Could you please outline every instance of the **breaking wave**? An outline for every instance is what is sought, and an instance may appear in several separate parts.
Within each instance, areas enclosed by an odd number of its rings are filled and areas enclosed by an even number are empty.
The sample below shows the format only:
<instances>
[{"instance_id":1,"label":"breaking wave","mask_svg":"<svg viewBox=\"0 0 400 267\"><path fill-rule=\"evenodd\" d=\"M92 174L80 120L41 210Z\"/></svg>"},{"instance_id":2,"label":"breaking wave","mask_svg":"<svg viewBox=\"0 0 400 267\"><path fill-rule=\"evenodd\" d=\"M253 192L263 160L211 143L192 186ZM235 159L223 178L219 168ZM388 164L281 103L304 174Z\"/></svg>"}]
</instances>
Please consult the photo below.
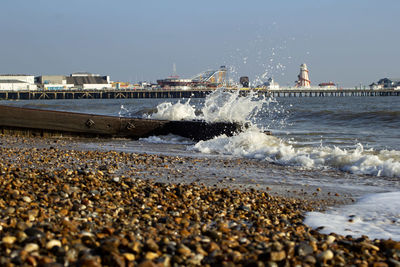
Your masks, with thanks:
<instances>
[{"instance_id":1,"label":"breaking wave","mask_svg":"<svg viewBox=\"0 0 400 267\"><path fill-rule=\"evenodd\" d=\"M361 143L349 145L345 147L333 146L314 145L293 141L289 143L278 137L264 134L264 130L279 125L285 127L285 121L287 117L287 112L275 99L262 97L256 93L249 91L247 95L241 96L239 91L228 91L220 89L207 96L202 107L192 106L189 99L185 102L180 101L174 104L165 102L157 106L157 111L147 117L157 119L180 120L204 120L208 122L217 122L221 121L245 123L251 126L244 131L233 136L222 135L211 140L201 141L194 145L192 149L204 153L212 153L264 160L272 163L309 169L335 169L351 173L377 176L400 177L400 152L395 150L383 150L365 149ZM364 117L368 120L373 116L383 116L388 117L396 116L397 112L364 112ZM336 112L323 111L318 114L323 117L330 116L337 116ZM348 117L356 117L361 114L347 114ZM314 129L310 129L307 133L311 134Z\"/></svg>"},{"instance_id":2,"label":"breaking wave","mask_svg":"<svg viewBox=\"0 0 400 267\"><path fill-rule=\"evenodd\" d=\"M310 169L315 168L322 169L326 168L335 169L356 174L365 174L377 176L400 177L400 151L390 150L375 151L372 149L365 150L361 144L357 144L354 149L345 149L337 147L320 146L316 147L309 146L299 147L289 144L279 138L262 133L256 127L231 137L222 135L211 140L201 141L194 146L194 149L203 153L213 153L264 160L273 163Z\"/></svg>"}]
</instances>

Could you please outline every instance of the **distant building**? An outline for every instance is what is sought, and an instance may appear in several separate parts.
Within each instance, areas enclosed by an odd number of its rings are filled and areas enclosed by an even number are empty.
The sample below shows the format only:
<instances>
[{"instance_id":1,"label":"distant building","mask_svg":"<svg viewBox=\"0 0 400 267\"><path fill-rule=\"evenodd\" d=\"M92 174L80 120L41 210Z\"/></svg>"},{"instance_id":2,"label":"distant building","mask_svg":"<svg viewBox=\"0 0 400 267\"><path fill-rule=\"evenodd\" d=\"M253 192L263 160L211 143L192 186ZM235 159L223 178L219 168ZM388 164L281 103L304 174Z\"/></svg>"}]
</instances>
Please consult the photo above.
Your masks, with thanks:
<instances>
[{"instance_id":1,"label":"distant building","mask_svg":"<svg viewBox=\"0 0 400 267\"><path fill-rule=\"evenodd\" d=\"M71 74L68 78L67 76L66 79L67 84L73 84L75 88L84 89L110 89L112 88L112 84L110 82L110 77L108 76L101 76L98 74L93 74L85 72L77 72L79 73L75 73Z\"/></svg>"},{"instance_id":2,"label":"distant building","mask_svg":"<svg viewBox=\"0 0 400 267\"><path fill-rule=\"evenodd\" d=\"M113 89L122 90L126 90L137 89L141 88L141 85L137 84L133 84L129 82L123 82L117 81L119 82L112 82L112 87Z\"/></svg>"},{"instance_id":3,"label":"distant building","mask_svg":"<svg viewBox=\"0 0 400 267\"><path fill-rule=\"evenodd\" d=\"M320 83L318 86L322 89L336 89L336 84L332 82L323 82L325 83Z\"/></svg>"},{"instance_id":4,"label":"distant building","mask_svg":"<svg viewBox=\"0 0 400 267\"><path fill-rule=\"evenodd\" d=\"M249 82L250 84L249 79L249 77L247 76L241 76L239 80L240 85L244 88L248 88L249 86Z\"/></svg>"},{"instance_id":5,"label":"distant building","mask_svg":"<svg viewBox=\"0 0 400 267\"><path fill-rule=\"evenodd\" d=\"M0 90L7 91L15 91L32 90L36 90L37 88L36 84L35 83L35 79L33 75L15 74L3 74L5 75L0 75Z\"/></svg>"},{"instance_id":6,"label":"distant building","mask_svg":"<svg viewBox=\"0 0 400 267\"><path fill-rule=\"evenodd\" d=\"M39 87L45 90L65 90L74 87L74 84L68 84L67 81L67 77L63 75L42 75L44 76L39 76L35 78L35 80Z\"/></svg>"},{"instance_id":7,"label":"distant building","mask_svg":"<svg viewBox=\"0 0 400 267\"><path fill-rule=\"evenodd\" d=\"M259 87L271 90L279 90L280 87L278 83L273 80L273 78L270 78Z\"/></svg>"},{"instance_id":8,"label":"distant building","mask_svg":"<svg viewBox=\"0 0 400 267\"><path fill-rule=\"evenodd\" d=\"M378 81L376 85L377 88L390 89L400 89L400 79L384 78ZM372 84L373 85L372 83L370 86L370 88Z\"/></svg>"},{"instance_id":9,"label":"distant building","mask_svg":"<svg viewBox=\"0 0 400 267\"><path fill-rule=\"evenodd\" d=\"M383 89L383 85L379 84L378 84L374 82L375 83L370 84L369 86L371 90L374 90Z\"/></svg>"}]
</instances>

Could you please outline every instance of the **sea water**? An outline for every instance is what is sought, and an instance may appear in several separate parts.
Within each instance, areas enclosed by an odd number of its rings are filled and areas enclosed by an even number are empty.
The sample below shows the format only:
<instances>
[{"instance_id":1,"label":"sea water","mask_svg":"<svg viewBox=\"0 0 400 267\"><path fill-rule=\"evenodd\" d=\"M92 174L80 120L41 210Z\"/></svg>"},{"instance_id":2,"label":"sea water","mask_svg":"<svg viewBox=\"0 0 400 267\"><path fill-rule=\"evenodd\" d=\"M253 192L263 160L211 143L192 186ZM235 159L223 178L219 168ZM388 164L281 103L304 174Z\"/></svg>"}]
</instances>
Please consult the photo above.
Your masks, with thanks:
<instances>
[{"instance_id":1,"label":"sea water","mask_svg":"<svg viewBox=\"0 0 400 267\"><path fill-rule=\"evenodd\" d=\"M284 179L292 184L305 184L329 186L333 188L351 189L353 193L366 196L361 198L353 205L331 209L325 213L308 213L305 223L313 227L322 228L324 232L334 232L356 236L369 235L373 238L390 238L399 240L399 219L400 209L395 203L399 203L400 187L400 100L396 97L296 97L271 99L252 93L245 97L241 97L238 92L229 92L218 90L205 99L135 99L113 100L66 100L1 102L2 104L107 115L160 119L181 120L203 119L210 122L223 121L247 123L249 127L246 131L230 137L223 135L216 138L195 143L189 140L174 136L152 137L130 142L124 149L139 152L153 151L154 153L183 154L194 156L209 155L221 157L236 157L265 162L265 167L255 179L278 182ZM274 135L264 135L263 130L271 130ZM273 166L284 166L289 173Z\"/></svg>"}]
</instances>

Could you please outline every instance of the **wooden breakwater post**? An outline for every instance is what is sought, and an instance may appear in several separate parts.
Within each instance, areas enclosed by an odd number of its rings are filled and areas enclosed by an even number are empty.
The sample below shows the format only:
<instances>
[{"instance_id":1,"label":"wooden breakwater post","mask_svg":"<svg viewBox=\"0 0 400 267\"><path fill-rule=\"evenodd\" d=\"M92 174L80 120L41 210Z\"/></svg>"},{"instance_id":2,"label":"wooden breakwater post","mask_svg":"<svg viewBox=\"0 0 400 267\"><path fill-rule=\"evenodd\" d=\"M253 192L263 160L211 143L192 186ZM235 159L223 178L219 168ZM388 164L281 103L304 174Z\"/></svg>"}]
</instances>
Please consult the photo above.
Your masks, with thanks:
<instances>
[{"instance_id":1,"label":"wooden breakwater post","mask_svg":"<svg viewBox=\"0 0 400 267\"><path fill-rule=\"evenodd\" d=\"M101 137L105 138L120 137L135 139L156 135L160 135L175 134L195 140L201 140L210 139L216 136L224 134L229 136L242 130L242 125L236 123L224 122L208 123L204 121L175 121L132 118L108 116L80 113L46 110L24 108L0 105L0 133L5 134L28 136L57 137L71 137L75 136L84 137Z\"/></svg>"}]
</instances>

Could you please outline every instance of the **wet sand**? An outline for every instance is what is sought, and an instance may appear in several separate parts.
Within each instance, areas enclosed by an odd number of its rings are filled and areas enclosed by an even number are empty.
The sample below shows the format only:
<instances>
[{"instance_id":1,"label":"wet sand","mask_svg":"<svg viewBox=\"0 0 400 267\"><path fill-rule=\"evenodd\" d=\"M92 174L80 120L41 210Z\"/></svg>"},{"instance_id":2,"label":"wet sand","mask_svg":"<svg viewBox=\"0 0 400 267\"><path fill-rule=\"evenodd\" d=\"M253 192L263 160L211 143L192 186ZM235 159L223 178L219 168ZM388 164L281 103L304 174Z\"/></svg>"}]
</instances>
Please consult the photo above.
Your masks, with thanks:
<instances>
[{"instance_id":1,"label":"wet sand","mask_svg":"<svg viewBox=\"0 0 400 267\"><path fill-rule=\"evenodd\" d=\"M293 184L277 181L254 179L250 175L269 167L262 162L239 159L200 158L84 149L77 140L32 138L0 136L0 158L0 265L99 266L266 266L325 265L350 266L400 266L400 243L388 240L370 240L366 237L355 239L334 234L325 235L311 229L302 223L305 212L352 202L354 197L349 192L337 191L332 188ZM284 166L278 166L281 172L288 172Z\"/></svg>"}]
</instances>

